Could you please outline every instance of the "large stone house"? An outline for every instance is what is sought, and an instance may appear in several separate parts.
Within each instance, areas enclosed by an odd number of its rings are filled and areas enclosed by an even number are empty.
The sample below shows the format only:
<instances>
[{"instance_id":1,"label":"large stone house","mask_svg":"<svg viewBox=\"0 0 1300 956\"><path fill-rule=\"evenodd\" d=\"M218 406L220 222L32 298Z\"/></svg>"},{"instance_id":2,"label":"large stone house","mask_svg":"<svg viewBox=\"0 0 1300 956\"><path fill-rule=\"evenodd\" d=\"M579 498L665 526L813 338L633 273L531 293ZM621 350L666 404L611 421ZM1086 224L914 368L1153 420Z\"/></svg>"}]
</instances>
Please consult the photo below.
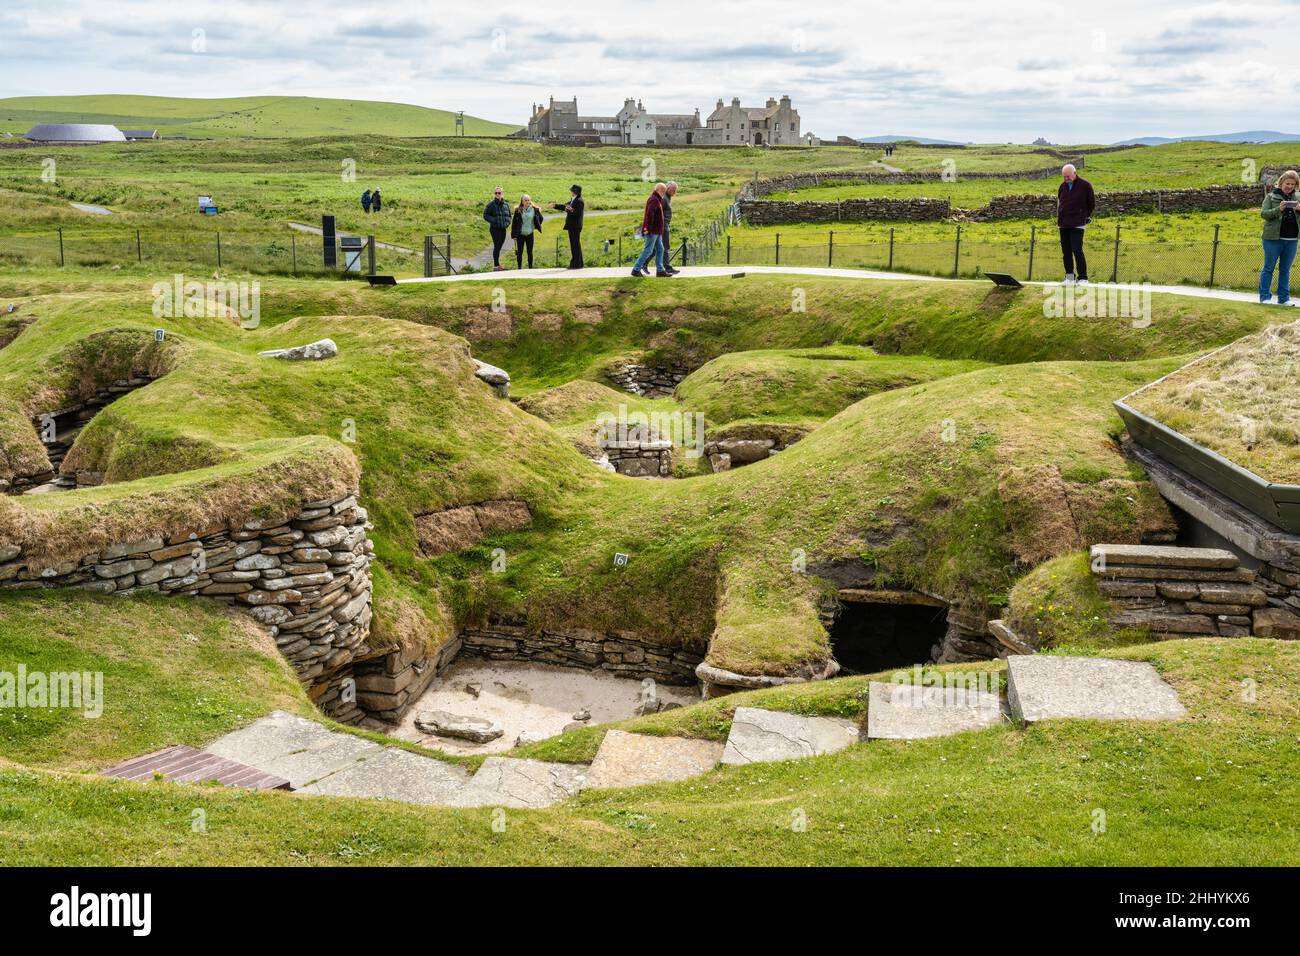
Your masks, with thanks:
<instances>
[{"instance_id":1,"label":"large stone house","mask_svg":"<svg viewBox=\"0 0 1300 956\"><path fill-rule=\"evenodd\" d=\"M789 95L778 100L769 98L764 107L742 107L737 97L727 107L721 99L706 123L702 122L699 110L682 114L656 114L647 112L641 101L628 97L615 116L583 116L578 111L577 100L557 101L552 97L548 106L534 103L526 134L531 140L578 144L639 145L807 145L809 141L801 140L799 113L792 108Z\"/></svg>"}]
</instances>

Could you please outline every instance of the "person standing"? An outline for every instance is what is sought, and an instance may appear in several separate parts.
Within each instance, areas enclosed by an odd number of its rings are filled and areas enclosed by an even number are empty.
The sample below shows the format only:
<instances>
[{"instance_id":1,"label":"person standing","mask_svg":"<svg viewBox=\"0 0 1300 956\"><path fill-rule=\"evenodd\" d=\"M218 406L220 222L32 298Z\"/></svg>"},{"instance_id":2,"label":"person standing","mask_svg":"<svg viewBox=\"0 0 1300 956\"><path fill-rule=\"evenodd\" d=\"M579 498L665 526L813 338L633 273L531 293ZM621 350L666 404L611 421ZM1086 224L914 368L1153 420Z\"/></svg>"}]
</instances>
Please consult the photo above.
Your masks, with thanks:
<instances>
[{"instance_id":1,"label":"person standing","mask_svg":"<svg viewBox=\"0 0 1300 956\"><path fill-rule=\"evenodd\" d=\"M381 209L381 196L379 188L375 188L371 193L371 202L372 208L375 213L379 213Z\"/></svg>"},{"instance_id":2,"label":"person standing","mask_svg":"<svg viewBox=\"0 0 1300 956\"><path fill-rule=\"evenodd\" d=\"M640 231L645 243L631 273L632 277L643 277L643 269L652 255L656 262L656 277L671 277L672 273L667 271L664 256L663 234L664 230L663 198L667 191L666 183L657 183L647 200Z\"/></svg>"},{"instance_id":3,"label":"person standing","mask_svg":"<svg viewBox=\"0 0 1300 956\"><path fill-rule=\"evenodd\" d=\"M363 213L369 214L372 202L371 192L367 189L363 193L361 197L361 204L363 208Z\"/></svg>"},{"instance_id":4,"label":"person standing","mask_svg":"<svg viewBox=\"0 0 1300 956\"><path fill-rule=\"evenodd\" d=\"M1062 182L1058 189L1058 207L1057 218L1065 271L1065 284L1077 282L1084 284L1088 282L1087 266L1083 245L1085 227L1090 221L1096 206L1095 195L1091 183L1077 175L1075 167L1067 163L1062 169Z\"/></svg>"},{"instance_id":5,"label":"person standing","mask_svg":"<svg viewBox=\"0 0 1300 956\"><path fill-rule=\"evenodd\" d=\"M541 231L543 219L539 209L533 204L530 196L526 194L521 197L520 205L514 211L510 233L514 242L518 268L522 269L524 253L526 248L529 269L533 269L533 255L535 235Z\"/></svg>"},{"instance_id":6,"label":"person standing","mask_svg":"<svg viewBox=\"0 0 1300 956\"><path fill-rule=\"evenodd\" d=\"M672 200L678 189L678 184L674 181L668 181L666 185L666 191L662 198L664 221L663 238L665 270L671 274L676 274L681 271L671 266L672 248L670 239L672 214ZM683 265L685 264L683 254Z\"/></svg>"},{"instance_id":7,"label":"person standing","mask_svg":"<svg viewBox=\"0 0 1300 956\"><path fill-rule=\"evenodd\" d=\"M566 203L554 203L554 209L565 211L566 215L563 230L568 233L571 253L571 258L568 269L582 269L584 265L581 244L581 235L585 205L582 196L582 187L575 183L571 188L571 199Z\"/></svg>"},{"instance_id":8,"label":"person standing","mask_svg":"<svg viewBox=\"0 0 1300 956\"><path fill-rule=\"evenodd\" d=\"M1279 177L1274 188L1267 193L1263 201L1260 214L1265 221L1262 233L1264 261L1260 274L1258 290L1261 304L1271 301L1271 286L1275 267L1277 272L1277 299L1279 305L1288 305L1290 300L1290 271L1297 254L1297 245L1300 238L1300 223L1297 219L1297 207L1300 203L1297 188L1300 184L1300 173L1289 169Z\"/></svg>"},{"instance_id":9,"label":"person standing","mask_svg":"<svg viewBox=\"0 0 1300 956\"><path fill-rule=\"evenodd\" d=\"M483 219L488 223L492 244L494 271L502 271L503 267L500 262L500 255L512 218L511 210L503 195L503 188L499 186L494 189L494 197L486 206L483 213Z\"/></svg>"}]
</instances>

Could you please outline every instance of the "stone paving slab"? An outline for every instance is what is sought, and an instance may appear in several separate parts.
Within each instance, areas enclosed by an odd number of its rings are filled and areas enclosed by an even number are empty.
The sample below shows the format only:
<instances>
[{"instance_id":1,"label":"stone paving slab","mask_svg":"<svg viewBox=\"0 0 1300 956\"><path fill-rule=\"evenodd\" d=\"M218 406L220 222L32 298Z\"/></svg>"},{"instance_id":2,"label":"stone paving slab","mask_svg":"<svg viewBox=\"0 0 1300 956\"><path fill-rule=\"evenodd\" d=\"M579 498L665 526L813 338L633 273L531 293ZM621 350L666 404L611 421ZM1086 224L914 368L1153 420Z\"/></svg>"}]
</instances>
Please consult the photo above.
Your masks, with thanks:
<instances>
[{"instance_id":1,"label":"stone paving slab","mask_svg":"<svg viewBox=\"0 0 1300 956\"><path fill-rule=\"evenodd\" d=\"M682 780L705 773L717 766L722 756L724 744L716 741L637 734L609 729L585 778L584 790L636 786L660 782Z\"/></svg>"},{"instance_id":2,"label":"stone paving slab","mask_svg":"<svg viewBox=\"0 0 1300 956\"><path fill-rule=\"evenodd\" d=\"M1025 722L1064 717L1074 718L1160 720L1181 718L1187 713L1173 688L1166 683L1150 663L1109 659L1037 655L1008 657L1008 701L1013 717Z\"/></svg>"},{"instance_id":3,"label":"stone paving slab","mask_svg":"<svg viewBox=\"0 0 1300 956\"><path fill-rule=\"evenodd\" d=\"M536 760L494 756L487 758L466 787L447 801L449 805L461 807L487 807L542 808L562 801L577 794L583 784L587 765L545 762Z\"/></svg>"},{"instance_id":4,"label":"stone paving slab","mask_svg":"<svg viewBox=\"0 0 1300 956\"><path fill-rule=\"evenodd\" d=\"M354 764L360 758L374 754L383 749L380 745L346 733L334 731L312 720L277 710L246 727L226 735L206 747L205 751L288 779L295 790Z\"/></svg>"},{"instance_id":5,"label":"stone paving slab","mask_svg":"<svg viewBox=\"0 0 1300 956\"><path fill-rule=\"evenodd\" d=\"M448 804L469 783L471 773L464 767L396 748L386 747L302 788L302 794L363 797L419 804Z\"/></svg>"},{"instance_id":6,"label":"stone paving slab","mask_svg":"<svg viewBox=\"0 0 1300 956\"><path fill-rule=\"evenodd\" d=\"M1094 562L1101 560L1107 568L1116 565L1130 565L1203 569L1231 569L1239 566L1239 558L1233 553L1224 549L1132 544L1094 544L1090 552L1090 559Z\"/></svg>"},{"instance_id":7,"label":"stone paving slab","mask_svg":"<svg viewBox=\"0 0 1300 956\"><path fill-rule=\"evenodd\" d=\"M756 708L738 707L735 712L731 729L721 760L723 764L741 764L795 759L838 751L861 740L859 728L854 722L837 718L809 717Z\"/></svg>"},{"instance_id":8,"label":"stone paving slab","mask_svg":"<svg viewBox=\"0 0 1300 956\"><path fill-rule=\"evenodd\" d=\"M882 682L871 682L869 686L868 715L866 735L868 739L918 739L944 736L998 725L1005 722L1000 697L996 693L954 687L901 685Z\"/></svg>"}]
</instances>

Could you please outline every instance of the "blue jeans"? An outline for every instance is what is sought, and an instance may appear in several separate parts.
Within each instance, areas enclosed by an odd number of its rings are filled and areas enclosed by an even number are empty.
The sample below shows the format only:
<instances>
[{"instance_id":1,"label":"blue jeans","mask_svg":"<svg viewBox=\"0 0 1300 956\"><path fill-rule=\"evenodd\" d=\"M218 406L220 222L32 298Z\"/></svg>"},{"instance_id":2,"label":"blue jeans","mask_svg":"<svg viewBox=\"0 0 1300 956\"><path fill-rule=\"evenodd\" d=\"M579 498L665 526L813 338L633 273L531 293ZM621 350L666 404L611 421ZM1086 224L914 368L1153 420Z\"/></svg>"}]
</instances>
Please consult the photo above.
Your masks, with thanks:
<instances>
[{"instance_id":1,"label":"blue jeans","mask_svg":"<svg viewBox=\"0 0 1300 956\"><path fill-rule=\"evenodd\" d=\"M644 237L645 244L634 266L634 271L642 271L652 254L655 258L657 272L665 272L665 256L662 236L657 234L648 234Z\"/></svg>"},{"instance_id":2,"label":"blue jeans","mask_svg":"<svg viewBox=\"0 0 1300 956\"><path fill-rule=\"evenodd\" d=\"M1264 254L1264 264L1260 274L1258 291L1261 302L1268 302L1272 296L1270 290L1275 265L1278 273L1277 286L1278 304L1288 303L1290 296L1290 271L1297 254L1297 240L1272 239L1262 239Z\"/></svg>"}]
</instances>

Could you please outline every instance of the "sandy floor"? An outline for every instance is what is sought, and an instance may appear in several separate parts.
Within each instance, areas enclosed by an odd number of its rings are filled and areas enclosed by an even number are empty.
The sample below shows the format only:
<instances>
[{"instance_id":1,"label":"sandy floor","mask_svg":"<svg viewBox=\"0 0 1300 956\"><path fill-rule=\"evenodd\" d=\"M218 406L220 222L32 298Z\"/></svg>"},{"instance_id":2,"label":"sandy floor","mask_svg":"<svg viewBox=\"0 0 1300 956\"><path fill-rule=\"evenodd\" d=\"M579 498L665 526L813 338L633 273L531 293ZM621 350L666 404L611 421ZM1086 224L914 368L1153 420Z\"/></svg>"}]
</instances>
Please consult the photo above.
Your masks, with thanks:
<instances>
[{"instance_id":1,"label":"sandy floor","mask_svg":"<svg viewBox=\"0 0 1300 956\"><path fill-rule=\"evenodd\" d=\"M630 718L642 694L640 681L614 677L608 673L513 662L490 662L468 659L451 665L409 709L404 719L391 735L457 754L497 753L512 748L521 731L539 739L560 734L580 709L591 712L591 724ZM413 725L416 715L425 710L439 710L458 715L488 718L504 728L503 736L484 745L424 734ZM685 705L700 702L698 688L657 685L655 691L661 701ZM469 682L481 683L482 690L478 699L463 689Z\"/></svg>"}]
</instances>

